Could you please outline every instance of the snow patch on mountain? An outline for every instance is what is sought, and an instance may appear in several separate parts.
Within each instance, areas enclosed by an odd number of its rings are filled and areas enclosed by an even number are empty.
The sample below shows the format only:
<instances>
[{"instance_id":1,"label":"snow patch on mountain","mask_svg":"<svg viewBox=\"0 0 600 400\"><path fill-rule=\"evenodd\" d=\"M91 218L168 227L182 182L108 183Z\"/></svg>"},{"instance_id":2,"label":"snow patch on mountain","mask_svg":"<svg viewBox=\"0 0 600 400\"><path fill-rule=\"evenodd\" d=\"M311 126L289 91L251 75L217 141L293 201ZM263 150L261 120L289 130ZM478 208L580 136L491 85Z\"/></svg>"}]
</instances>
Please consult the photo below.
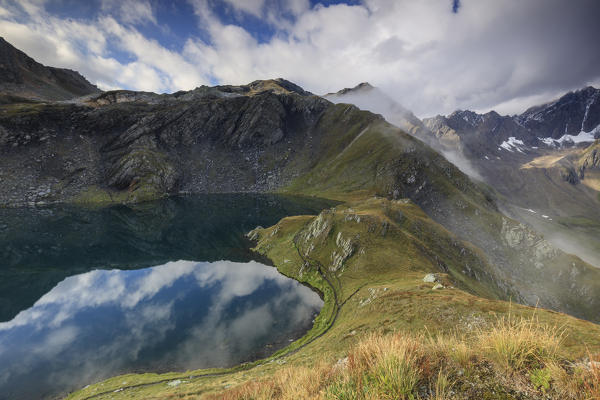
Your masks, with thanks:
<instances>
[{"instance_id":1,"label":"snow patch on mountain","mask_svg":"<svg viewBox=\"0 0 600 400\"><path fill-rule=\"evenodd\" d=\"M561 146L566 144L570 144L572 145L581 143L592 142L596 141L596 136L600 136L600 125L595 127L595 128L588 132L581 131L578 135L572 135L566 134L562 136L558 139L546 138L537 138L548 146L554 146L552 147Z\"/></svg>"},{"instance_id":2,"label":"snow patch on mountain","mask_svg":"<svg viewBox=\"0 0 600 400\"><path fill-rule=\"evenodd\" d=\"M500 148L502 148L513 153L515 150L519 152L524 153L523 148L525 148L525 145L523 141L518 139L515 137L509 137L507 141L503 141L500 145Z\"/></svg>"},{"instance_id":3,"label":"snow patch on mountain","mask_svg":"<svg viewBox=\"0 0 600 400\"><path fill-rule=\"evenodd\" d=\"M596 91L593 96L588 99L586 103L586 108L584 116L581 125L581 131L582 133L584 129L584 125L588 117L590 108L595 102L597 99L600 92ZM598 127L594 128L598 130Z\"/></svg>"}]
</instances>

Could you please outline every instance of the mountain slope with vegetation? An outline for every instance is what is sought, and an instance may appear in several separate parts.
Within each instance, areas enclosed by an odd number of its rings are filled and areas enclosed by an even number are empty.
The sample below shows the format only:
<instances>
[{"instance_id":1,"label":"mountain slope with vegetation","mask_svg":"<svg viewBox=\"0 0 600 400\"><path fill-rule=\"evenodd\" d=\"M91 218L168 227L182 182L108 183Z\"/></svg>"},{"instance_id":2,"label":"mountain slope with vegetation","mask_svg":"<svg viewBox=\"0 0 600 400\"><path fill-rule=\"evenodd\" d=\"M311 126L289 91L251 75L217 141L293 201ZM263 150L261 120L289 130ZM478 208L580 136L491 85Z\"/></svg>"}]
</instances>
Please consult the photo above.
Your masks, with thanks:
<instances>
[{"instance_id":1,"label":"mountain slope with vegetation","mask_svg":"<svg viewBox=\"0 0 600 400\"><path fill-rule=\"evenodd\" d=\"M600 120L600 90L590 87L569 93L554 101L531 108L519 115L504 116L492 111L482 114L467 110L459 110L447 116L438 116L421 121L382 91L367 84L361 84L353 88L326 95L331 101L352 103L364 109L382 114L387 120L431 146L473 179L484 182L497 193L498 203L504 213L527 224L545 235L552 244L569 253L576 254L593 265L600 266L600 188L597 181L597 158L594 152L594 135L598 135L597 127Z\"/></svg>"}]
</instances>

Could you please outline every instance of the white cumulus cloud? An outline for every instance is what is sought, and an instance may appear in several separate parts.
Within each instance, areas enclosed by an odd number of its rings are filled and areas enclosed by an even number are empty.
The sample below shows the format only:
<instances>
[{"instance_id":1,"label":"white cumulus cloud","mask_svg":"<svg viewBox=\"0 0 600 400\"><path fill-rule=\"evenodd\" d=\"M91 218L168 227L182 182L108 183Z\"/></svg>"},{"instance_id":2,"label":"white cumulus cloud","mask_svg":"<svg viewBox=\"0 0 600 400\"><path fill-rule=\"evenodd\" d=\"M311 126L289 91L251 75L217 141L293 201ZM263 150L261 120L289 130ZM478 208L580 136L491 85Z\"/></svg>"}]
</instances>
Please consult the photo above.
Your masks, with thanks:
<instances>
[{"instance_id":1,"label":"white cumulus cloud","mask_svg":"<svg viewBox=\"0 0 600 400\"><path fill-rule=\"evenodd\" d=\"M43 0L24 0L17 5L12 1L0 0L0 35L43 63L76 69L105 89L118 87L164 92L188 89L207 83L242 84L257 79L284 77L317 94L324 94L368 80L421 117L463 109L488 110L495 107L499 112L513 113L569 90L600 82L600 52L595 50L600 32L597 18L600 14L600 2L593 0L533 0L527 1L463 0L457 13L453 13L451 1L365 0L359 4L311 5L308 0L245 0L241 1L187 0L197 15L198 24L175 50L141 33L138 24L154 24L158 30L170 28L160 26L160 16L148 0L103 0L101 13L84 20L61 18L47 13ZM271 37L258 37L255 32L260 21L274 32ZM224 23L222 11L233 18ZM114 55L115 51L128 55L126 59Z\"/></svg>"}]
</instances>

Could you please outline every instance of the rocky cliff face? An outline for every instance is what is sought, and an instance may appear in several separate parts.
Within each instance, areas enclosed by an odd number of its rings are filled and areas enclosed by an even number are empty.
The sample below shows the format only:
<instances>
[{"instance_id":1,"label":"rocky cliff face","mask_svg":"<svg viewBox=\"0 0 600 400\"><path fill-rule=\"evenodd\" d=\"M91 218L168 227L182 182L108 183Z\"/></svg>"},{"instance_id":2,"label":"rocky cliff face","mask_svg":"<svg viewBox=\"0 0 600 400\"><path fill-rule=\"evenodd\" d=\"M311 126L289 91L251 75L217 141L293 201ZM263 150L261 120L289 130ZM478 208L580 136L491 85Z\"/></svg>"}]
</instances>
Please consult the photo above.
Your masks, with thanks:
<instances>
[{"instance_id":1,"label":"rocky cliff face","mask_svg":"<svg viewBox=\"0 0 600 400\"><path fill-rule=\"evenodd\" d=\"M98 88L90 83L82 76L78 72L66 69L47 67L37 62L21 51L17 49L0 37L0 93L6 102L6 96L16 96L28 99L39 100L65 100L81 96L101 92Z\"/></svg>"},{"instance_id":2,"label":"rocky cliff face","mask_svg":"<svg viewBox=\"0 0 600 400\"><path fill-rule=\"evenodd\" d=\"M576 136L582 132L589 132L600 125L600 90L590 86L577 91L568 93L557 100L543 105L532 107L513 119L525 127L536 135L537 137L558 139L565 135L571 135Z\"/></svg>"},{"instance_id":3,"label":"rocky cliff face","mask_svg":"<svg viewBox=\"0 0 600 400\"><path fill-rule=\"evenodd\" d=\"M200 88L193 92L165 95L125 92L111 92L92 97L82 104L34 104L14 103L0 107L0 174L9 189L0 194L0 202L9 205L37 202L73 200L93 189L91 195L123 196L132 200L178 192L197 192L266 191L282 186L303 169L293 171L285 168L295 157L299 149L307 149L319 143L310 133L330 103L309 93L287 90L291 83L282 80L261 82L239 87Z\"/></svg>"}]
</instances>

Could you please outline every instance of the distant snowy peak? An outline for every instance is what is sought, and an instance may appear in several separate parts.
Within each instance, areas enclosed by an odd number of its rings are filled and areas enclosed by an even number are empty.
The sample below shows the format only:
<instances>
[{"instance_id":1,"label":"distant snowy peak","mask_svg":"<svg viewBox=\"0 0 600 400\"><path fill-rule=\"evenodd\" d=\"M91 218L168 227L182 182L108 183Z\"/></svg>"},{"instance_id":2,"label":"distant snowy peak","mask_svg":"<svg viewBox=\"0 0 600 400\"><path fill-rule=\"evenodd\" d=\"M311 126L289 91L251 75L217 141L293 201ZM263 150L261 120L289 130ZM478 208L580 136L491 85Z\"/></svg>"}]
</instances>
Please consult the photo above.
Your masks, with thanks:
<instances>
[{"instance_id":1,"label":"distant snowy peak","mask_svg":"<svg viewBox=\"0 0 600 400\"><path fill-rule=\"evenodd\" d=\"M537 137L558 139L569 136L574 137L580 136L582 132L590 133L600 125L600 90L590 86L575 92L570 92L555 101L543 105L532 107L520 115L515 117L518 123L537 133Z\"/></svg>"},{"instance_id":2,"label":"distant snowy peak","mask_svg":"<svg viewBox=\"0 0 600 400\"><path fill-rule=\"evenodd\" d=\"M544 105L531 108L515 118L517 122L536 134L537 138L545 145L553 147L570 146L582 143L591 143L600 137L600 90L590 86L578 91L568 93L557 100Z\"/></svg>"},{"instance_id":3,"label":"distant snowy peak","mask_svg":"<svg viewBox=\"0 0 600 400\"><path fill-rule=\"evenodd\" d=\"M553 102L530 108L521 115L503 116L493 111L481 114L468 110L458 110L447 116L438 116L423 120L424 124L431 130L438 139L443 139L450 132L454 137L458 137L463 146L479 157L489 153L522 154L548 147L558 148L591 143L600 138L600 90L591 87L587 87L578 91L568 93Z\"/></svg>"}]
</instances>

